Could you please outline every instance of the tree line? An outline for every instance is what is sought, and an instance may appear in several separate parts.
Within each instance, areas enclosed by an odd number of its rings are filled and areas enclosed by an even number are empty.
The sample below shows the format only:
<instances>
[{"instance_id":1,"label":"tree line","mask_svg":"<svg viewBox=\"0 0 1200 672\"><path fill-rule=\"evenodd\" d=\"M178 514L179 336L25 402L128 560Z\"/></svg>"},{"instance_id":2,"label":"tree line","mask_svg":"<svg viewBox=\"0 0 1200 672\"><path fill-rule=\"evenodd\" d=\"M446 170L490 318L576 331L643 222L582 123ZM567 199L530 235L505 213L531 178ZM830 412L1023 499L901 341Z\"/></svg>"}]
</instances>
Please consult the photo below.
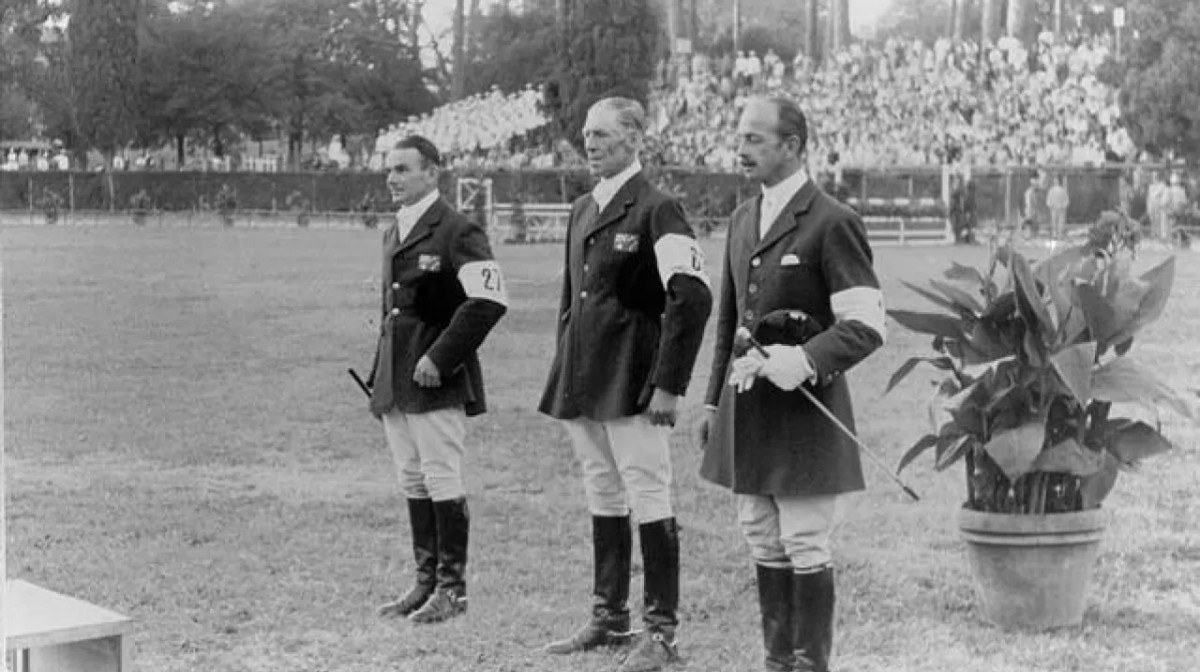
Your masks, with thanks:
<instances>
[{"instance_id":1,"label":"tree line","mask_svg":"<svg viewBox=\"0 0 1200 672\"><path fill-rule=\"evenodd\" d=\"M0 139L59 138L81 158L88 148L109 155L127 146L173 146L181 163L188 147L204 147L219 156L245 140L282 139L287 143L289 166L297 167L304 143L324 142L336 134L374 138L376 131L449 101L494 88L512 92L532 83L544 89L546 110L558 135L576 141L587 107L602 95L622 94L646 101L657 62L670 55L670 36L690 35L694 48L716 54L737 45L763 53L770 47L785 58L827 37L830 14L842 18L828 0L602 0L454 0L450 44L424 24L423 15L437 0L90 0L6 0L0 7ZM1200 147L1200 56L1200 2L1175 0L894 0L875 37L921 38L929 42L942 35L980 40L1004 18L1006 32L1051 29L1055 20L1088 27L1096 7L1126 9L1123 55L1103 68L1104 81L1122 88L1121 106L1139 145L1194 154ZM731 8L736 3L741 14L734 39Z\"/></svg>"}]
</instances>

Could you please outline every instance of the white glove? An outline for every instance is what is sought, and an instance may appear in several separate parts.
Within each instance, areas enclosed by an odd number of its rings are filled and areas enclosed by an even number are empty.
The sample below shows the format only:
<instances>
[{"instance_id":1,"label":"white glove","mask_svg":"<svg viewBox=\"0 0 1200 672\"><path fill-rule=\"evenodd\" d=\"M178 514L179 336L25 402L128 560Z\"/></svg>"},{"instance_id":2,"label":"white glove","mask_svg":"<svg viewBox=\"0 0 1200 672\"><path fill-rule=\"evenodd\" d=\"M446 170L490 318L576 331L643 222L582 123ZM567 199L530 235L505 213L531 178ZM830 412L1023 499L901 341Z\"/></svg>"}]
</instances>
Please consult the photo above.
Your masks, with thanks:
<instances>
[{"instance_id":1,"label":"white glove","mask_svg":"<svg viewBox=\"0 0 1200 672\"><path fill-rule=\"evenodd\" d=\"M815 373L809 359L802 346L775 345L769 345L764 348L770 357L764 360L758 375L765 377L783 391L792 391L814 378Z\"/></svg>"},{"instance_id":2,"label":"white glove","mask_svg":"<svg viewBox=\"0 0 1200 672\"><path fill-rule=\"evenodd\" d=\"M750 351L745 355L734 360L732 364L728 384L736 388L737 392L741 393L750 390L764 365L765 361L760 354L754 351Z\"/></svg>"}]
</instances>

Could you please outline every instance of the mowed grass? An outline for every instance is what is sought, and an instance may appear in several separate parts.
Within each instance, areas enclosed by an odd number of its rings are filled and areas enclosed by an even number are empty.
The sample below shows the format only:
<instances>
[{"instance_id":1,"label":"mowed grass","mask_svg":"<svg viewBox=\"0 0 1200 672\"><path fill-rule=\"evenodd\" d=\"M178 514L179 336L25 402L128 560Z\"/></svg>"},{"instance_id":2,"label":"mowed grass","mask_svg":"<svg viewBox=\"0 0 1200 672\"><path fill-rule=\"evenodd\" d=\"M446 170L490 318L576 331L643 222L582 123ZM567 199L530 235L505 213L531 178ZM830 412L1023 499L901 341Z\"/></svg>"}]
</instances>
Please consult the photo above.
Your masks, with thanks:
<instances>
[{"instance_id":1,"label":"mowed grass","mask_svg":"<svg viewBox=\"0 0 1200 672\"><path fill-rule=\"evenodd\" d=\"M304 230L186 230L122 227L3 229L9 553L9 574L134 616L135 669L146 671L600 671L614 668L611 651L553 660L539 650L546 641L569 633L587 617L591 576L590 528L577 469L563 431L535 410L549 365L562 255L558 246L498 248L509 282L511 309L482 351L492 412L470 423L467 480L473 514L467 618L429 628L376 618L374 608L410 583L407 520L382 432L344 369L368 367L374 343L379 254L378 233ZM1122 477L1109 502L1111 520L1082 628L1045 635L1005 634L985 624L978 615L953 514L965 492L960 469L938 475L923 459L904 475L924 499L914 504L868 463L868 491L849 498L836 536L839 596L835 670L1177 672L1200 667L1200 545L1196 430L1164 417L1180 449ZM761 649L752 565L734 522L731 495L698 479L699 455L682 425L673 441L677 508L683 529L682 670L761 670ZM928 380L918 375L885 397L884 384L897 365L927 343L895 326L888 345L852 373L861 436L892 464L924 430ZM1179 387L1197 387L1196 333L1200 333L1199 257L1184 252L1168 312L1135 346L1132 354ZM876 262L891 306L917 308L923 303L898 283L932 277L952 260L982 265L987 252L979 248L879 248ZM687 400L684 425L693 423L706 382L712 339L708 339ZM635 560L633 608L640 607L640 560ZM710 267L719 269L720 245L711 244Z\"/></svg>"}]
</instances>

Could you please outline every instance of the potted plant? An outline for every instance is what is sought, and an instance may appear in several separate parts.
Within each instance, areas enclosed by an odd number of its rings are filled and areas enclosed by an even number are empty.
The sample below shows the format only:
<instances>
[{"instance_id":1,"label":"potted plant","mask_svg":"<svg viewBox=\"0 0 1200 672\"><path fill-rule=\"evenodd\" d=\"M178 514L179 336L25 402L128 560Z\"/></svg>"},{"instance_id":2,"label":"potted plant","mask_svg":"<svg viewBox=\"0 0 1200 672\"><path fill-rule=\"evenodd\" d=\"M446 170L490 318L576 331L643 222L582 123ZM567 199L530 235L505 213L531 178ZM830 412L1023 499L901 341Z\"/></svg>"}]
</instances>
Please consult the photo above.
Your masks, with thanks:
<instances>
[{"instance_id":1,"label":"potted plant","mask_svg":"<svg viewBox=\"0 0 1200 672\"><path fill-rule=\"evenodd\" d=\"M231 227L234 223L234 215L238 207L236 190L227 183L223 183L215 198L215 207L226 227Z\"/></svg>"},{"instance_id":2,"label":"potted plant","mask_svg":"<svg viewBox=\"0 0 1200 672\"><path fill-rule=\"evenodd\" d=\"M887 311L900 326L932 337L933 355L908 359L889 380L889 392L918 365L928 364L943 372L931 408L933 431L919 439L900 459L899 470L932 449L937 471L965 462L967 497L957 521L965 540L983 616L1006 629L1044 629L1081 623L1086 591L1106 521L1101 505L1121 470L1171 448L1171 442L1148 422L1111 414L1115 403L1170 410L1194 420L1194 410L1183 397L1127 356L1139 331L1163 313L1174 279L1174 256L1137 276L1132 271L1132 246L1136 242L1122 216L1109 212L1090 230L1086 241L1032 264L1010 244L993 250L987 273L956 263L927 289L904 283L940 308L942 312Z\"/></svg>"},{"instance_id":3,"label":"potted plant","mask_svg":"<svg viewBox=\"0 0 1200 672\"><path fill-rule=\"evenodd\" d=\"M135 224L140 226L145 224L147 216L153 207L153 203L151 198L145 189L141 189L130 197L129 202L129 209Z\"/></svg>"}]
</instances>

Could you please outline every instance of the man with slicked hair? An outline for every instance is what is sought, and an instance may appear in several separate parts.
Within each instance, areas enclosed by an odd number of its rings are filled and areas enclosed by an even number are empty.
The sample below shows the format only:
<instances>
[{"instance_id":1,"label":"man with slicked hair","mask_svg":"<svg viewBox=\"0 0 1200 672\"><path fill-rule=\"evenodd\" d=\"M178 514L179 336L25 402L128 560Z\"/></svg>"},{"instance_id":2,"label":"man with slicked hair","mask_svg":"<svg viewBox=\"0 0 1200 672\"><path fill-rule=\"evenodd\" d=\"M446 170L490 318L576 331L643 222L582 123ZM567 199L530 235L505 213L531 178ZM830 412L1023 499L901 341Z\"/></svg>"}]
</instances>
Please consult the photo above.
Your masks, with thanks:
<instances>
[{"instance_id":1,"label":"man with slicked hair","mask_svg":"<svg viewBox=\"0 0 1200 672\"><path fill-rule=\"evenodd\" d=\"M755 560L765 653L765 669L774 672L827 672L832 649L835 595L830 539L839 495L865 488L858 449L799 389L803 386L848 427L854 428L849 387L843 374L883 344L885 336L883 301L864 224L855 213L821 190L806 173L807 121L798 107L785 98L754 98L746 105L738 124L738 154L743 173L761 185L761 194L735 209L727 238L711 375L699 439L705 447L701 476L735 492L739 525ZM743 327L765 348L765 356L736 335Z\"/></svg>"},{"instance_id":2,"label":"man with slicked hair","mask_svg":"<svg viewBox=\"0 0 1200 672\"><path fill-rule=\"evenodd\" d=\"M379 607L380 616L405 617L418 624L437 623L466 612L466 567L470 521L462 475L466 418L486 411L482 373L476 350L507 309L506 291L500 268L494 260L485 230L458 212L439 196L438 186L441 158L434 144L420 136L408 136L386 154L387 186L400 209L383 236L381 328L370 380L370 412L380 419L398 471L401 489L407 501L416 567L415 584L406 594Z\"/></svg>"},{"instance_id":3,"label":"man with slicked hair","mask_svg":"<svg viewBox=\"0 0 1200 672\"><path fill-rule=\"evenodd\" d=\"M677 659L676 636L679 583L679 535L671 501L672 472L667 438L676 419L678 399L686 392L712 302L703 255L679 202L656 189L643 174L638 155L645 127L645 109L634 100L607 97L590 107L583 132L589 169L599 179L592 192L575 200L570 213L556 352L539 410L563 422L582 467L584 491L591 515L594 558L593 597L590 621L569 637L546 646L552 654L569 654L602 646L634 644L620 665L620 672L658 671ZM630 584L632 536L631 514L637 526L645 568L641 637L634 637L627 602Z\"/></svg>"}]
</instances>

